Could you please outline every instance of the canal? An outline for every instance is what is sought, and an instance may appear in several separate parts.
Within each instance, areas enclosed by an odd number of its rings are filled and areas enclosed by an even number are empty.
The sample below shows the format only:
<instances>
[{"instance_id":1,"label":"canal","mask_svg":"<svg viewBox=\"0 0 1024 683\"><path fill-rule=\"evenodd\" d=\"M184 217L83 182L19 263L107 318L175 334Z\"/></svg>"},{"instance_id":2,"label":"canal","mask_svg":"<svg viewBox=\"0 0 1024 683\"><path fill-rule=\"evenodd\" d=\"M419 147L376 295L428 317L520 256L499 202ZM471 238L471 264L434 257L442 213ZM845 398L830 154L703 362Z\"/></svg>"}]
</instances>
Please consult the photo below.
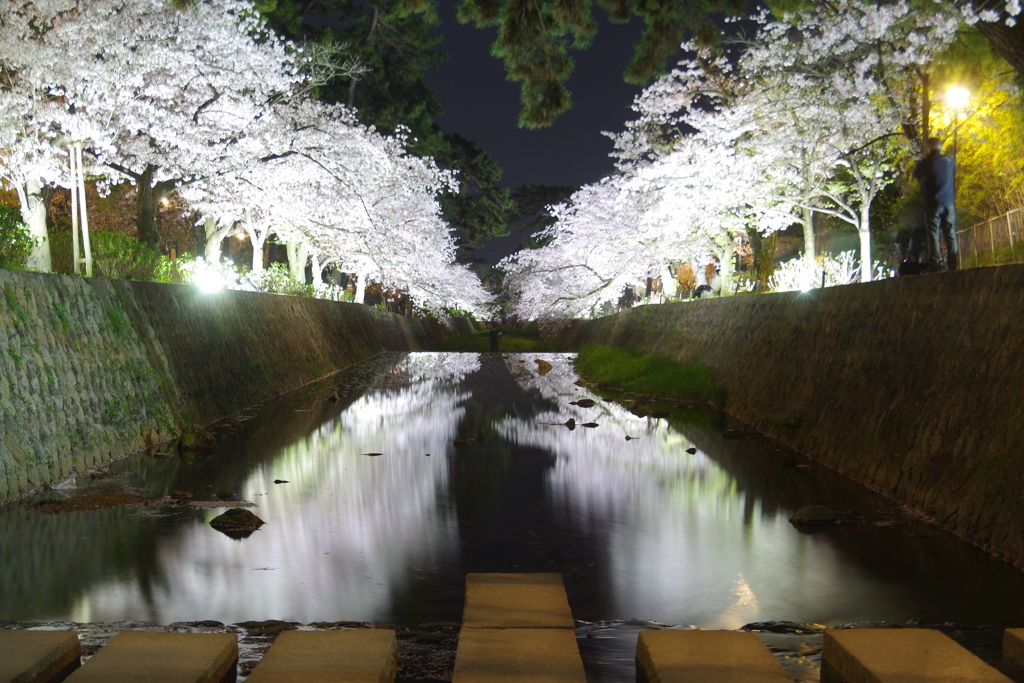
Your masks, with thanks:
<instances>
[{"instance_id":1,"label":"canal","mask_svg":"<svg viewBox=\"0 0 1024 683\"><path fill-rule=\"evenodd\" d=\"M563 575L584 651L605 640L616 658L591 680L626 680L637 628L666 625L732 629L764 621L812 622L828 626L854 621L1019 625L1024 618L1024 575L952 536L906 515L886 499L701 407L669 404L643 406L660 417L629 412L636 397L581 387L568 354L413 354L385 355L214 425L220 446L210 457L184 457L154 449L0 509L0 620L103 622L132 620L162 623L203 620L365 621L404 624L459 620L466 572L557 572ZM266 525L245 538L232 538L210 527L222 489L251 504ZM161 498L176 495L184 504L137 505L55 514L59 502L108 490ZM788 521L795 511L807 505L827 505L846 514L848 524L800 530Z\"/></svg>"}]
</instances>

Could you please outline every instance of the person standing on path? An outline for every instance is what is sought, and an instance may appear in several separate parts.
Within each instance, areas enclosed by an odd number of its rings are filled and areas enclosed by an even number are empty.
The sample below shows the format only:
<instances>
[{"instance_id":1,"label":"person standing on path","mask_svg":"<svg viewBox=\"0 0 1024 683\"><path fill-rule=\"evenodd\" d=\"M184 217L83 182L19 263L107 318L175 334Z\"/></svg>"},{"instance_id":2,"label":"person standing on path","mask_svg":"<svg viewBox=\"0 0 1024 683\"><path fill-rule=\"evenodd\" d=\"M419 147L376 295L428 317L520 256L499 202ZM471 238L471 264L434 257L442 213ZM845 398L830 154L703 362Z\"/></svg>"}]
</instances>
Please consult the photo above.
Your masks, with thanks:
<instances>
[{"instance_id":1,"label":"person standing on path","mask_svg":"<svg viewBox=\"0 0 1024 683\"><path fill-rule=\"evenodd\" d=\"M936 272L943 269L942 257L940 245L940 235L946 246L946 269L957 270L959 263L958 239L955 224L955 164L952 158L942 153L940 138L932 137L927 139L924 148L924 157L917 163L914 174L921 186L926 231L927 261L924 272Z\"/></svg>"}]
</instances>

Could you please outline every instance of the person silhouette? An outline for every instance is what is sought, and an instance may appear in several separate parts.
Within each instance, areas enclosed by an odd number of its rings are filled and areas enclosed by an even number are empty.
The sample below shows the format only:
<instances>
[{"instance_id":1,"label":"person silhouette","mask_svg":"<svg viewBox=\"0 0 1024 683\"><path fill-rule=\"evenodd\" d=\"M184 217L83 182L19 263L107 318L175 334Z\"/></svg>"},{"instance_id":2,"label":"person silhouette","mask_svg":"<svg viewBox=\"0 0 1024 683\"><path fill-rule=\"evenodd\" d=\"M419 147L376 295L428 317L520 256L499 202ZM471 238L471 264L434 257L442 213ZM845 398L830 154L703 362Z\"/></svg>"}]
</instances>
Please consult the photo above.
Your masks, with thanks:
<instances>
[{"instance_id":1,"label":"person silhouette","mask_svg":"<svg viewBox=\"0 0 1024 683\"><path fill-rule=\"evenodd\" d=\"M920 182L925 219L927 258L924 272L936 272L943 269L940 237L945 244L946 250L945 266L949 270L957 270L959 263L958 241L955 224L955 164L952 158L942 153L941 140L935 136L926 140L924 148L924 156L915 166L914 177Z\"/></svg>"}]
</instances>

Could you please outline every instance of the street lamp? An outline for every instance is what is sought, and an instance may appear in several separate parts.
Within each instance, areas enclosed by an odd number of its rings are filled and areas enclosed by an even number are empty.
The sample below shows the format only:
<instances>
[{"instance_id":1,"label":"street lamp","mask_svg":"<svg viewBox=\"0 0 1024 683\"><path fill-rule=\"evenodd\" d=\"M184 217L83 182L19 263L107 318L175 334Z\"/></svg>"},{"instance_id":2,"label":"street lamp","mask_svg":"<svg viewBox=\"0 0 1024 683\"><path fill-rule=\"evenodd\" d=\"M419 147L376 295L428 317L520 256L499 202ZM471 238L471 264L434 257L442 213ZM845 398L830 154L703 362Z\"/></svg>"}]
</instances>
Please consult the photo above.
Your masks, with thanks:
<instances>
[{"instance_id":1,"label":"street lamp","mask_svg":"<svg viewBox=\"0 0 1024 683\"><path fill-rule=\"evenodd\" d=\"M945 94L946 106L955 112L955 116L953 134L953 158L954 166L953 171L954 193L956 188L958 141L959 115L961 110L965 108L968 102L970 95L968 90L960 86L952 86L947 89Z\"/></svg>"}]
</instances>

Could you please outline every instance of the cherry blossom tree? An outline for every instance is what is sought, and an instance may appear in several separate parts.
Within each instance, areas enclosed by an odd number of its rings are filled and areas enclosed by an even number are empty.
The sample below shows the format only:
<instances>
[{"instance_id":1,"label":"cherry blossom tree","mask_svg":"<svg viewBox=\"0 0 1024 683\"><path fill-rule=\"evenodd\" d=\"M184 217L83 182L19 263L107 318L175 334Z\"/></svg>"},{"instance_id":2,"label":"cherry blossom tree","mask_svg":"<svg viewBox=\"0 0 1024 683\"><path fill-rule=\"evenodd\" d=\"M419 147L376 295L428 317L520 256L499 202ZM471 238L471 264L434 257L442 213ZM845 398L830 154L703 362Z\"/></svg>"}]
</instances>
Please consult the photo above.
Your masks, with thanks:
<instances>
[{"instance_id":1,"label":"cherry blossom tree","mask_svg":"<svg viewBox=\"0 0 1024 683\"><path fill-rule=\"evenodd\" d=\"M152 248L157 246L155 223L157 201L181 184L252 160L252 148L240 143L271 101L289 94L302 80L299 51L265 29L248 0L203 0L180 8L164 0L46 0L34 3L11 0L2 49L5 71L53 113L44 119L22 116L30 124L21 134L22 141L59 136L73 142L88 141L91 158L126 177L138 187L138 226L141 239ZM68 121L87 121L92 128L88 136L67 127Z\"/></svg>"},{"instance_id":2,"label":"cherry blossom tree","mask_svg":"<svg viewBox=\"0 0 1024 683\"><path fill-rule=\"evenodd\" d=\"M0 146L0 183L15 190L19 198L23 217L38 245L28 259L27 267L48 272L51 268L50 246L48 241L47 208L54 186L75 186L68 164L70 150L87 140L98 150L110 149L107 128L70 107L63 92L46 74L51 59L40 38L58 17L74 10L74 3L58 0L43 0L36 3L2 0L0 4ZM86 160L83 172L92 171L95 165ZM75 59L73 55L61 54L59 58L66 61Z\"/></svg>"},{"instance_id":3,"label":"cherry blossom tree","mask_svg":"<svg viewBox=\"0 0 1024 683\"><path fill-rule=\"evenodd\" d=\"M908 96L916 70L952 40L961 19L955 12L912 12L905 3L874 5L843 0L776 22L761 14L755 35L736 46L736 52L715 55L692 44L683 45L693 55L639 96L635 109L642 115L615 139L621 166L648 163L654 168L676 155L673 146L692 147L697 135L709 138L711 151L723 139L736 150L737 158L757 159L746 167L751 178L746 200L754 205L771 197L801 216L805 231L805 257L814 262L812 212L828 213L850 223L860 234L862 262L870 263L870 207L877 194L892 178L893 141L914 120L913 97ZM730 174L724 173L710 187L736 183ZM688 163L702 163L699 155L689 154ZM870 268L863 268L864 278L870 277Z\"/></svg>"},{"instance_id":4,"label":"cherry blossom tree","mask_svg":"<svg viewBox=\"0 0 1024 683\"><path fill-rule=\"evenodd\" d=\"M302 98L272 106L251 136L266 152L260 162L216 177L199 181L182 190L182 196L204 215L214 218L215 225L241 225L249 234L254 246L253 272L262 269L262 245L271 233L290 245L291 267L300 271L315 254L314 276L318 279L321 266L332 263L343 271L357 273L359 303L369 278L389 289L404 292L429 309L455 308L480 312L490 297L466 268L454 265L454 238L441 217L436 195L454 185L452 174L439 170L432 161L408 154L402 137L387 136L357 122L347 108Z\"/></svg>"},{"instance_id":5,"label":"cherry blossom tree","mask_svg":"<svg viewBox=\"0 0 1024 683\"><path fill-rule=\"evenodd\" d=\"M658 230L644 221L644 210L652 198L624 187L624 178L613 177L580 189L566 202L549 208L556 222L536 236L542 248L523 250L502 261L498 266L506 271L505 285L511 294L514 314L524 320L555 321L594 315L606 305L615 303L622 295L625 288L659 274Z\"/></svg>"},{"instance_id":6,"label":"cherry blossom tree","mask_svg":"<svg viewBox=\"0 0 1024 683\"><path fill-rule=\"evenodd\" d=\"M810 213L828 213L855 226L861 238L861 263L870 264L870 209L875 196L893 177L894 148L919 114L915 107L916 74L954 37L962 18L947 7L916 13L904 2L877 4L841 0L779 21L757 16L753 35L717 55L690 43L683 46L689 55L673 71L644 90L633 106L639 115L614 137L618 174L574 195L571 203L551 210L557 221L542 236L547 246L518 254L505 262L518 312L525 317L568 316L592 314L606 289L657 271L657 260L695 258L710 251L718 258L727 295L735 246L753 230L765 235L800 220L805 224L807 262L815 260ZM643 199L618 212L623 196ZM870 265L860 269L862 279L870 279Z\"/></svg>"}]
</instances>

